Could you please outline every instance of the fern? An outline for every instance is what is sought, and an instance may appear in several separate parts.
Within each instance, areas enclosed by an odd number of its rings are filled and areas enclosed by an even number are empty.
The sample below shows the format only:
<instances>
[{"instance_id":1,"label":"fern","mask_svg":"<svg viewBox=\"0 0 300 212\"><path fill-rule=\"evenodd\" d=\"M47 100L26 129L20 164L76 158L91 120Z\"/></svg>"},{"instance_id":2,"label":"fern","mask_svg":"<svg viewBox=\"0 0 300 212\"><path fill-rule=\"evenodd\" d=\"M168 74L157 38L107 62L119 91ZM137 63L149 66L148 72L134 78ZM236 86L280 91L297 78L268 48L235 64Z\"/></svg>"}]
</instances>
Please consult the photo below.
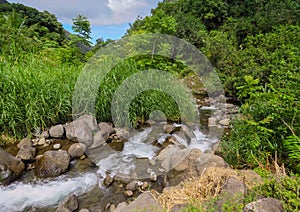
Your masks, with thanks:
<instances>
[{"instance_id":1,"label":"fern","mask_svg":"<svg viewBox=\"0 0 300 212\"><path fill-rule=\"evenodd\" d=\"M290 135L292 136L288 136L286 140L284 142L284 146L288 152L288 156L292 159L296 159L300 161L300 141L299 137L295 135Z\"/></svg>"}]
</instances>

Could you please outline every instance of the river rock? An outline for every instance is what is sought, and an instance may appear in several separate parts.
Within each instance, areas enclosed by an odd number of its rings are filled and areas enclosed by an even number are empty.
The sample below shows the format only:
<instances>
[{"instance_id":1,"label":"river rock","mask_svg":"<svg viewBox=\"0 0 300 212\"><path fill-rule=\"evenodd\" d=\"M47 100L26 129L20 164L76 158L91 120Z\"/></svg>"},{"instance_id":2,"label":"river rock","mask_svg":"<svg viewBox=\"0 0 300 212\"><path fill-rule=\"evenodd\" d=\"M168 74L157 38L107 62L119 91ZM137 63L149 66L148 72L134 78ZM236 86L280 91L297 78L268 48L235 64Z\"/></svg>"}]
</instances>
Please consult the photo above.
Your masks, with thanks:
<instances>
[{"instance_id":1,"label":"river rock","mask_svg":"<svg viewBox=\"0 0 300 212\"><path fill-rule=\"evenodd\" d=\"M121 128L115 128L116 133L115 133L117 137L118 138L123 141L125 141L129 139L130 137L130 132L128 130Z\"/></svg>"},{"instance_id":2,"label":"river rock","mask_svg":"<svg viewBox=\"0 0 300 212\"><path fill-rule=\"evenodd\" d=\"M151 172L150 175L150 179L149 177L150 181L155 182L157 181L157 174L155 172Z\"/></svg>"},{"instance_id":3,"label":"river rock","mask_svg":"<svg viewBox=\"0 0 300 212\"><path fill-rule=\"evenodd\" d=\"M10 183L14 180L18 178L22 173L25 168L25 167L24 163L20 160L16 158L7 152L0 148L0 185L6 185Z\"/></svg>"},{"instance_id":4,"label":"river rock","mask_svg":"<svg viewBox=\"0 0 300 212\"><path fill-rule=\"evenodd\" d=\"M194 136L192 132L188 126L184 125L181 126L181 131L184 132L187 137L190 138L194 137Z\"/></svg>"},{"instance_id":5,"label":"river rock","mask_svg":"<svg viewBox=\"0 0 300 212\"><path fill-rule=\"evenodd\" d=\"M127 191L124 191L124 195L125 197L129 197L133 196L133 191L129 190L125 190Z\"/></svg>"},{"instance_id":6,"label":"river rock","mask_svg":"<svg viewBox=\"0 0 300 212\"><path fill-rule=\"evenodd\" d=\"M30 138L23 138L17 145L17 146L19 149L24 146L32 146L32 142Z\"/></svg>"},{"instance_id":7,"label":"river rock","mask_svg":"<svg viewBox=\"0 0 300 212\"><path fill-rule=\"evenodd\" d=\"M252 170L239 170L239 174L243 177L246 182L247 186L248 184L250 188L253 187L258 186L263 184L263 180L261 176L254 171Z\"/></svg>"},{"instance_id":8,"label":"river rock","mask_svg":"<svg viewBox=\"0 0 300 212\"><path fill-rule=\"evenodd\" d=\"M56 211L57 212L62 212L73 211L77 210L79 205L78 202L78 201L75 195L69 195L71 196L67 196L62 202L60 202Z\"/></svg>"},{"instance_id":9,"label":"river rock","mask_svg":"<svg viewBox=\"0 0 300 212\"><path fill-rule=\"evenodd\" d=\"M43 155L43 156L38 159L37 160L35 166L35 175L42 178L49 177L55 177L60 175L68 170L69 165L70 161L70 157L69 154L65 151L46 151Z\"/></svg>"},{"instance_id":10,"label":"river rock","mask_svg":"<svg viewBox=\"0 0 300 212\"><path fill-rule=\"evenodd\" d=\"M243 211L246 212L284 212L284 209L282 204L278 199L272 198L264 198L250 203L245 206Z\"/></svg>"},{"instance_id":11,"label":"river rock","mask_svg":"<svg viewBox=\"0 0 300 212\"><path fill-rule=\"evenodd\" d=\"M154 158L156 161L156 163L161 165L164 170L168 171L179 165L188 155L190 151L189 149L181 149L180 146L174 145L170 145L168 146L159 152L159 154Z\"/></svg>"},{"instance_id":12,"label":"river rock","mask_svg":"<svg viewBox=\"0 0 300 212\"><path fill-rule=\"evenodd\" d=\"M163 128L164 132L168 134L169 134L173 133L176 128L174 125L166 124L168 125L164 125Z\"/></svg>"},{"instance_id":13,"label":"river rock","mask_svg":"<svg viewBox=\"0 0 300 212\"><path fill-rule=\"evenodd\" d=\"M83 154L84 156L84 154L86 150L86 146L82 143L75 143L73 144L69 147L68 152L72 159L80 158Z\"/></svg>"},{"instance_id":14,"label":"river rock","mask_svg":"<svg viewBox=\"0 0 300 212\"><path fill-rule=\"evenodd\" d=\"M99 127L98 127L96 119L91 115L84 115L82 116L81 116L77 119L74 121L80 121L78 122L82 121L86 122L92 131L95 132L99 130Z\"/></svg>"},{"instance_id":15,"label":"river rock","mask_svg":"<svg viewBox=\"0 0 300 212\"><path fill-rule=\"evenodd\" d=\"M236 178L234 177L229 177L226 182L224 186L222 188L218 197L219 197L217 203L216 201L216 206L220 209L221 209L223 204L227 202L229 202L233 204L237 204L242 201L247 191L246 186L245 184Z\"/></svg>"},{"instance_id":16,"label":"river rock","mask_svg":"<svg viewBox=\"0 0 300 212\"><path fill-rule=\"evenodd\" d=\"M121 204L120 202L115 211L116 212L123 212L126 207L128 204L126 202L122 202Z\"/></svg>"},{"instance_id":17,"label":"river rock","mask_svg":"<svg viewBox=\"0 0 300 212\"><path fill-rule=\"evenodd\" d=\"M221 120L219 123L223 126L229 126L230 123L230 119L226 118L226 119Z\"/></svg>"},{"instance_id":18,"label":"river rock","mask_svg":"<svg viewBox=\"0 0 300 212\"><path fill-rule=\"evenodd\" d=\"M114 179L109 175L107 175L104 180L103 183L104 186L108 187L113 183Z\"/></svg>"},{"instance_id":19,"label":"river rock","mask_svg":"<svg viewBox=\"0 0 300 212\"><path fill-rule=\"evenodd\" d=\"M141 187L142 190L147 190L149 188L150 184L147 182L143 182L143 183Z\"/></svg>"},{"instance_id":20,"label":"river rock","mask_svg":"<svg viewBox=\"0 0 300 212\"><path fill-rule=\"evenodd\" d=\"M201 150L197 149L193 149L188 151L188 153L186 157L182 160L183 155L179 156L178 160L182 161L172 169L167 175L167 186L174 186L179 184L180 182L185 181L192 178L196 178L200 176L204 169L214 166L215 167L226 167L228 166L224 159L220 157L210 153L202 153ZM172 158L176 159L176 155L172 157ZM175 154L179 154L177 153L175 152Z\"/></svg>"},{"instance_id":21,"label":"river rock","mask_svg":"<svg viewBox=\"0 0 300 212\"><path fill-rule=\"evenodd\" d=\"M138 187L138 185L136 180L131 181L129 184L126 185L126 190L128 190L135 191Z\"/></svg>"},{"instance_id":22,"label":"river rock","mask_svg":"<svg viewBox=\"0 0 300 212\"><path fill-rule=\"evenodd\" d=\"M61 148L61 144L57 143L58 144L54 144L53 147L54 150L57 150Z\"/></svg>"},{"instance_id":23,"label":"river rock","mask_svg":"<svg viewBox=\"0 0 300 212\"><path fill-rule=\"evenodd\" d=\"M92 130L87 122L82 119L80 119L66 124L64 127L66 132L66 136L69 140L86 144L88 146L92 143L93 139Z\"/></svg>"},{"instance_id":24,"label":"river rock","mask_svg":"<svg viewBox=\"0 0 300 212\"><path fill-rule=\"evenodd\" d=\"M46 139L50 137L49 131L47 130L46 130L41 133L41 137L46 138Z\"/></svg>"},{"instance_id":25,"label":"river rock","mask_svg":"<svg viewBox=\"0 0 300 212\"><path fill-rule=\"evenodd\" d=\"M125 207L125 204L119 204L115 211L116 212L124 212L145 211L164 211L164 210L157 202L150 192L145 192L141 194L136 198L136 199L127 205Z\"/></svg>"},{"instance_id":26,"label":"river rock","mask_svg":"<svg viewBox=\"0 0 300 212\"><path fill-rule=\"evenodd\" d=\"M87 209L82 209L78 212L91 212Z\"/></svg>"},{"instance_id":27,"label":"river rock","mask_svg":"<svg viewBox=\"0 0 300 212\"><path fill-rule=\"evenodd\" d=\"M27 161L34 160L36 155L36 148L33 148L35 147L24 145L26 146L22 146L19 150L16 157L22 159L20 160Z\"/></svg>"},{"instance_id":28,"label":"river rock","mask_svg":"<svg viewBox=\"0 0 300 212\"><path fill-rule=\"evenodd\" d=\"M98 126L100 129L101 134L106 141L110 135L114 133L115 133L115 131L113 127L109 124L105 122L102 122L98 124Z\"/></svg>"},{"instance_id":29,"label":"river rock","mask_svg":"<svg viewBox=\"0 0 300 212\"><path fill-rule=\"evenodd\" d=\"M49 131L50 136L54 138L62 138L64 135L64 129L63 125L59 124L61 125L52 126Z\"/></svg>"},{"instance_id":30,"label":"river rock","mask_svg":"<svg viewBox=\"0 0 300 212\"><path fill-rule=\"evenodd\" d=\"M121 183L126 184L127 184L131 181L131 177L129 175L121 174L123 173L118 173L114 176L114 180Z\"/></svg>"},{"instance_id":31,"label":"river rock","mask_svg":"<svg viewBox=\"0 0 300 212\"><path fill-rule=\"evenodd\" d=\"M38 139L37 145L42 146L46 144L46 139L42 137L40 139L39 137L39 141Z\"/></svg>"},{"instance_id":32,"label":"river rock","mask_svg":"<svg viewBox=\"0 0 300 212\"><path fill-rule=\"evenodd\" d=\"M208 127L213 127L217 126L217 119L212 117L208 119Z\"/></svg>"},{"instance_id":33,"label":"river rock","mask_svg":"<svg viewBox=\"0 0 300 212\"><path fill-rule=\"evenodd\" d=\"M90 148L96 148L102 145L106 142L106 140L103 136L101 131L96 132L93 136L93 144L88 148L92 149Z\"/></svg>"},{"instance_id":34,"label":"river rock","mask_svg":"<svg viewBox=\"0 0 300 212\"><path fill-rule=\"evenodd\" d=\"M225 103L224 106L226 109L232 109L236 107L234 104L229 103Z\"/></svg>"}]
</instances>

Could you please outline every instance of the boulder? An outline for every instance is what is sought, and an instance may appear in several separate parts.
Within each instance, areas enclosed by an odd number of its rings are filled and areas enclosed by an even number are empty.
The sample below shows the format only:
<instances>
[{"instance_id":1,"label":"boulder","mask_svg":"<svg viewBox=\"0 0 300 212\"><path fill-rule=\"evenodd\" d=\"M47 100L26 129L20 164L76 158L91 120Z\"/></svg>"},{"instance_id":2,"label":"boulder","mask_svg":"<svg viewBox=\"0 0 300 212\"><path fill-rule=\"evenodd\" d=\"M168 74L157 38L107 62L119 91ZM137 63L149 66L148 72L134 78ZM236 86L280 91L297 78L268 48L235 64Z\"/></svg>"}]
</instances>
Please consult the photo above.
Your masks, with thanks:
<instances>
[{"instance_id":1,"label":"boulder","mask_svg":"<svg viewBox=\"0 0 300 212\"><path fill-rule=\"evenodd\" d=\"M20 160L16 158L2 149L0 147L0 185L6 185L10 183L14 180L18 178L22 173L25 168L25 167L24 163Z\"/></svg>"},{"instance_id":2,"label":"boulder","mask_svg":"<svg viewBox=\"0 0 300 212\"><path fill-rule=\"evenodd\" d=\"M71 195L67 196L62 202L60 202L56 211L57 212L62 212L73 211L77 210L79 205L78 202L78 201L75 195Z\"/></svg>"},{"instance_id":3,"label":"boulder","mask_svg":"<svg viewBox=\"0 0 300 212\"><path fill-rule=\"evenodd\" d=\"M84 154L86 150L86 146L82 143L75 143L73 144L69 147L68 152L72 159L80 158L83 154L84 156Z\"/></svg>"},{"instance_id":4,"label":"boulder","mask_svg":"<svg viewBox=\"0 0 300 212\"><path fill-rule=\"evenodd\" d=\"M244 179L244 182L245 180L247 186L250 188L261 185L263 184L263 180L261 176L254 171L252 170L240 170L239 173Z\"/></svg>"},{"instance_id":5,"label":"boulder","mask_svg":"<svg viewBox=\"0 0 300 212\"><path fill-rule=\"evenodd\" d=\"M123 141L125 141L129 139L130 137L130 132L128 130L121 128L115 128L116 133L115 133L117 137L118 138Z\"/></svg>"},{"instance_id":6,"label":"boulder","mask_svg":"<svg viewBox=\"0 0 300 212\"><path fill-rule=\"evenodd\" d=\"M115 210L115 212L123 212L124 211L124 207L125 209L128 204L125 202L121 202L123 203L119 203L119 204Z\"/></svg>"},{"instance_id":7,"label":"boulder","mask_svg":"<svg viewBox=\"0 0 300 212\"><path fill-rule=\"evenodd\" d=\"M264 198L250 203L245 206L243 211L246 212L284 212L284 210L283 206L279 200L274 198Z\"/></svg>"},{"instance_id":8,"label":"boulder","mask_svg":"<svg viewBox=\"0 0 300 212\"><path fill-rule=\"evenodd\" d=\"M17 146L19 149L24 146L32 146L32 142L30 138L25 138L21 140L20 143L17 144Z\"/></svg>"},{"instance_id":9,"label":"boulder","mask_svg":"<svg viewBox=\"0 0 300 212\"><path fill-rule=\"evenodd\" d=\"M163 128L164 132L168 134L170 134L175 131L176 127L174 125L166 124L168 125L164 125Z\"/></svg>"},{"instance_id":10,"label":"boulder","mask_svg":"<svg viewBox=\"0 0 300 212\"><path fill-rule=\"evenodd\" d=\"M134 200L127 205L124 203L119 204L115 211L116 212L122 212L127 211L125 212L144 211L164 211L164 210L157 202L150 192L145 192L141 194Z\"/></svg>"},{"instance_id":11,"label":"boulder","mask_svg":"<svg viewBox=\"0 0 300 212\"><path fill-rule=\"evenodd\" d=\"M74 121L80 121L78 122L82 121L86 122L92 131L95 132L99 130L99 127L97 126L97 122L95 118L91 115L85 115L81 116L77 119Z\"/></svg>"},{"instance_id":12,"label":"boulder","mask_svg":"<svg viewBox=\"0 0 300 212\"><path fill-rule=\"evenodd\" d=\"M31 146L29 146L25 145L21 147L18 152L16 157L19 158L24 161L30 161L35 159L36 153L36 148L35 148Z\"/></svg>"},{"instance_id":13,"label":"boulder","mask_svg":"<svg viewBox=\"0 0 300 212\"><path fill-rule=\"evenodd\" d=\"M85 120L81 119L68 123L64 126L66 133L66 137L70 140L74 142L78 142L86 144L88 146L92 143L93 139L92 130L89 125Z\"/></svg>"},{"instance_id":14,"label":"boulder","mask_svg":"<svg viewBox=\"0 0 300 212\"><path fill-rule=\"evenodd\" d=\"M101 131L96 132L93 136L93 144L88 148L96 148L102 145L106 142L106 140L103 136Z\"/></svg>"},{"instance_id":15,"label":"boulder","mask_svg":"<svg viewBox=\"0 0 300 212\"><path fill-rule=\"evenodd\" d=\"M115 131L113 127L109 124L105 122L102 122L98 124L98 125L100 129L101 134L106 141L111 134L115 133Z\"/></svg>"},{"instance_id":16,"label":"boulder","mask_svg":"<svg viewBox=\"0 0 300 212\"><path fill-rule=\"evenodd\" d=\"M43 155L43 156L38 158L35 165L35 175L42 178L49 177L55 177L60 175L67 171L69 166L70 160L70 158L69 154L65 151L46 151Z\"/></svg>"},{"instance_id":17,"label":"boulder","mask_svg":"<svg viewBox=\"0 0 300 212\"><path fill-rule=\"evenodd\" d=\"M169 171L167 175L167 186L173 186L177 185L181 182L192 178L196 178L200 176L201 176L202 172L209 167L226 167L228 166L224 159L220 157L210 153L202 153L201 150L195 149L191 149L188 153L186 157L182 160L182 156L179 158L181 162L177 165L175 166L173 170ZM176 156L172 156L175 157L176 159Z\"/></svg>"},{"instance_id":18,"label":"boulder","mask_svg":"<svg viewBox=\"0 0 300 212\"><path fill-rule=\"evenodd\" d=\"M64 135L64 129L63 125L59 124L61 125L52 126L49 131L50 136L54 138L62 138Z\"/></svg>"},{"instance_id":19,"label":"boulder","mask_svg":"<svg viewBox=\"0 0 300 212\"><path fill-rule=\"evenodd\" d=\"M175 167L177 167L188 155L190 150L186 149L181 149L179 146L175 145L168 145L167 147L160 151L160 153L154 158L156 161L156 163L160 164L164 170L169 171Z\"/></svg>"},{"instance_id":20,"label":"boulder","mask_svg":"<svg viewBox=\"0 0 300 212\"><path fill-rule=\"evenodd\" d=\"M126 184L130 183L131 179L132 180L130 176L125 174L119 173L118 173L114 176L114 180L121 183Z\"/></svg>"},{"instance_id":21,"label":"boulder","mask_svg":"<svg viewBox=\"0 0 300 212\"><path fill-rule=\"evenodd\" d=\"M243 198L247 191L246 186L245 184L236 178L234 177L229 177L226 182L224 186L222 188L219 195L217 196L219 197L217 203L216 201L216 206L220 209L221 209L223 204L227 202L234 203L236 204L242 202Z\"/></svg>"}]
</instances>

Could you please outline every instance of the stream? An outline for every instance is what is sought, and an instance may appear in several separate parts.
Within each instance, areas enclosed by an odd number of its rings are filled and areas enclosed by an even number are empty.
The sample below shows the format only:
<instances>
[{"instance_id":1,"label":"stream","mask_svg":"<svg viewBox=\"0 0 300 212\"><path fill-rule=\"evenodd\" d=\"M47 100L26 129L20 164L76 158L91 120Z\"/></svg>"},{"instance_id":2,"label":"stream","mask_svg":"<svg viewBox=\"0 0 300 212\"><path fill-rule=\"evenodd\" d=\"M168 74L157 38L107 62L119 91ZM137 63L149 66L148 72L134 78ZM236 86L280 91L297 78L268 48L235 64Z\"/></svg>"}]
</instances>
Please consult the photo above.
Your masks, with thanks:
<instances>
[{"instance_id":1,"label":"stream","mask_svg":"<svg viewBox=\"0 0 300 212\"><path fill-rule=\"evenodd\" d=\"M53 211L57 204L63 199L70 194L74 194L82 198L80 204L82 206L86 205L99 204L100 199L106 196L111 196L117 192L116 189L104 187L102 183L107 174L113 177L116 174L133 175L139 179L144 179L149 178L149 160L153 160L158 154L160 149L157 145L162 145L167 138L172 136L161 131L161 127L151 126L137 132L124 144L123 148L117 151L107 146L102 146L94 151L87 152L87 156L98 166L85 172L68 172L59 177L50 179L39 179L35 177L31 171L26 172L20 179L7 186L0 186L0 205L1 211L27 211L33 207L38 208L48 208L42 211ZM177 134L172 134L184 149L191 149L195 148L203 151L212 150L212 146L217 143L219 138L210 136L207 129L201 129L199 126L192 129L192 137L187 139ZM158 176L169 170L159 164L151 168L156 172ZM123 201L123 195L119 195L115 201ZM176 127L182 127L182 125L176 124L172 124ZM156 140L156 145L152 145L154 140ZM211 108L205 108L207 111ZM177 161L179 164L181 161Z\"/></svg>"}]
</instances>

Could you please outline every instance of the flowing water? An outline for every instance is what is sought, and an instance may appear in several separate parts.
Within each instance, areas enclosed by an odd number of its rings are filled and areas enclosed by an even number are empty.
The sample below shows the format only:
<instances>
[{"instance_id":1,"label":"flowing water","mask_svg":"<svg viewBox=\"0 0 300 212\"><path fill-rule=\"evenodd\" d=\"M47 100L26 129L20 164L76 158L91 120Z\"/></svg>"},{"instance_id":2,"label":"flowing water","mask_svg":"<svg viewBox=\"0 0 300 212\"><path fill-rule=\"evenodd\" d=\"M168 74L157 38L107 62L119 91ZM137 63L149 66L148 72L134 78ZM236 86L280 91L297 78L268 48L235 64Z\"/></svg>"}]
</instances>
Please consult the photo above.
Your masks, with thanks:
<instances>
[{"instance_id":1,"label":"flowing water","mask_svg":"<svg viewBox=\"0 0 300 212\"><path fill-rule=\"evenodd\" d=\"M51 180L47 179L42 180L34 178L33 176L26 176L19 180L14 182L8 186L0 186L0 205L1 211L21 211L31 206L44 207L53 207L66 196L70 194L82 195L95 188L98 187L103 190L102 182L107 173L113 176L118 173L131 174L141 167L145 168L145 164L147 163L157 155L160 149L157 145L153 145L153 136L156 139L158 144L162 144L167 137L172 136L163 132L153 133L156 128L152 126L141 131L132 136L124 145L122 151L114 151L110 148L104 149L106 154L97 154L95 155L101 155L100 159L96 157L92 160L98 164L96 170L85 173L79 173L75 174L67 173L61 176ZM213 144L219 140L210 138L198 128L192 129L193 137L188 140L178 134L173 135L179 143L189 149L196 148L203 151L211 149ZM182 125L175 125L176 127L180 127ZM89 157L96 156L88 154ZM147 174L144 177L148 174L145 170L142 171Z\"/></svg>"}]
</instances>

